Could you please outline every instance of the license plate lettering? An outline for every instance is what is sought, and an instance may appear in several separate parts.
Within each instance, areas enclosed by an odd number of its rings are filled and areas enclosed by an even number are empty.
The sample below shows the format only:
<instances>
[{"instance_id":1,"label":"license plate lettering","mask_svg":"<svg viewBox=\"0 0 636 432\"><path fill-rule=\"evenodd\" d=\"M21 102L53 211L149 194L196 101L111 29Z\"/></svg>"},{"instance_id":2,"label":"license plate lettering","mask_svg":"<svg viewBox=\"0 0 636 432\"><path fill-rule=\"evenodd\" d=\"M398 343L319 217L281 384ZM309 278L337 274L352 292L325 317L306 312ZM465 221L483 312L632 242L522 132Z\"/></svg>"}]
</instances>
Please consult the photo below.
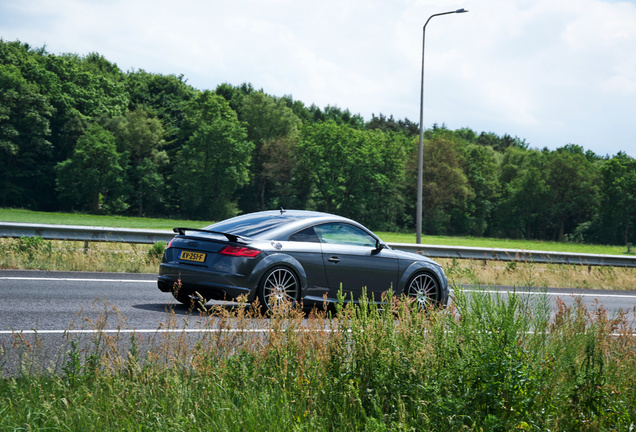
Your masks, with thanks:
<instances>
[{"instance_id":1,"label":"license plate lettering","mask_svg":"<svg viewBox=\"0 0 636 432\"><path fill-rule=\"evenodd\" d=\"M188 261L201 262L201 263L205 261L206 255L205 253L193 252L185 251L181 251L180 257L178 257L182 260Z\"/></svg>"}]
</instances>

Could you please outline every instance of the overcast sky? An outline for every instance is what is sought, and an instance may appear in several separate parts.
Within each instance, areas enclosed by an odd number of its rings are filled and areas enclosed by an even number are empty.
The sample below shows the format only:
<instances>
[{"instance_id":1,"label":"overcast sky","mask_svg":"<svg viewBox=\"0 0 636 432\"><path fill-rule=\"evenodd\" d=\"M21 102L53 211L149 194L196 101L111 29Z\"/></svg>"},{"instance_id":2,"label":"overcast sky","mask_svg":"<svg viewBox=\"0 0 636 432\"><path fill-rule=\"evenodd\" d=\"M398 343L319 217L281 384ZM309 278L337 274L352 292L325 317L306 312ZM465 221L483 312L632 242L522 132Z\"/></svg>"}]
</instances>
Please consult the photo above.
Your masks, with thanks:
<instances>
[{"instance_id":1,"label":"overcast sky","mask_svg":"<svg viewBox=\"0 0 636 432\"><path fill-rule=\"evenodd\" d=\"M572 142L603 156L623 151L636 158L636 1L588 0L185 0L0 0L0 37L6 41L20 40L53 53L100 54L126 71L142 69L153 73L183 75L187 82L198 89L214 89L223 82L238 85L246 82L275 96L290 95L308 105L337 106L369 119L374 113L419 122L422 45L422 27L431 14L464 8L470 12L434 17L426 28L424 126L444 123L451 129L465 128L524 138L531 147L555 149Z\"/></svg>"}]
</instances>

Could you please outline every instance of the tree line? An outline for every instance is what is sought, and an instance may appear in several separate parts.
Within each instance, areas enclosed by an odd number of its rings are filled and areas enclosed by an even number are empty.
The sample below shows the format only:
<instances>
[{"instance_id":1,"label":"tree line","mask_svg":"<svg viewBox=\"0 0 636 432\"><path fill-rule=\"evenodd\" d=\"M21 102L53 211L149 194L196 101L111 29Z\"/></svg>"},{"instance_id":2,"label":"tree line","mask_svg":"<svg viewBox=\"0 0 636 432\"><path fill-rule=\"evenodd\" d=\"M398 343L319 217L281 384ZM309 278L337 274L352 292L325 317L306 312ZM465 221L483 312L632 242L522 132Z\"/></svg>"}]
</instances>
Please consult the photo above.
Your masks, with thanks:
<instances>
[{"instance_id":1,"label":"tree line","mask_svg":"<svg viewBox=\"0 0 636 432\"><path fill-rule=\"evenodd\" d=\"M52 54L19 41L0 41L0 206L49 211L67 211L206 220L218 220L242 213L281 207L322 210L353 218L375 229L408 231L414 228L419 124L379 114L366 121L360 116L335 106L308 106L290 96L276 97L247 85L220 84L213 90L199 90L189 85L183 76L154 74L141 70L123 71L100 55ZM601 156L572 143L555 150L531 148L524 139L466 128L454 130L435 124L424 133L423 231L428 234L440 234L585 241L619 245L634 241L636 225L636 160L624 153Z\"/></svg>"}]
</instances>

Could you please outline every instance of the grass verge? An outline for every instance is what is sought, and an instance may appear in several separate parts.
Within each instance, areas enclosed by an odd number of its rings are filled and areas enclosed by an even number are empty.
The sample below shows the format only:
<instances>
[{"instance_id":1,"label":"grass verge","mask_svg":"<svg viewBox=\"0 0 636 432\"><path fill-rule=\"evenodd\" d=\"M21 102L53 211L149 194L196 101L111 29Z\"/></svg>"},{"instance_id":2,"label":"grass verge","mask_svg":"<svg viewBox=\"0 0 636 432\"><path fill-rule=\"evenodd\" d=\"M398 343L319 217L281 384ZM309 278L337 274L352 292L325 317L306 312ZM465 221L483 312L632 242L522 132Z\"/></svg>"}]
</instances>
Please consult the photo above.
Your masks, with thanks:
<instances>
[{"instance_id":1,"label":"grass verge","mask_svg":"<svg viewBox=\"0 0 636 432\"><path fill-rule=\"evenodd\" d=\"M175 227L180 226L197 228L209 225L214 222L206 221L180 220L153 218L147 218L116 216L105 216L75 213L42 212L19 209L0 209L0 221L22 223L30 223L89 226L148 229L171 230Z\"/></svg>"},{"instance_id":2,"label":"grass verge","mask_svg":"<svg viewBox=\"0 0 636 432\"><path fill-rule=\"evenodd\" d=\"M600 245L569 242L543 241L537 240L509 239L494 238L472 237L432 236L422 236L422 244L454 246L488 248L562 252L617 255L632 255L636 253L636 249L632 247L631 252L627 253L627 246L622 246ZM416 243L416 239L414 234L387 233L377 233L383 240L390 243Z\"/></svg>"},{"instance_id":3,"label":"grass verge","mask_svg":"<svg viewBox=\"0 0 636 432\"><path fill-rule=\"evenodd\" d=\"M437 259L444 269L450 281L457 284L470 284L500 286L521 286L547 288L593 289L612 290L636 290L636 269L617 267L525 263L473 260Z\"/></svg>"},{"instance_id":4,"label":"grass verge","mask_svg":"<svg viewBox=\"0 0 636 432\"><path fill-rule=\"evenodd\" d=\"M363 301L360 305L338 306L336 319L317 311L306 317L297 310L277 312L267 320L257 314L258 307L237 310L215 309L204 313L209 332L187 336L184 332L164 333L145 351L141 334L131 336L126 350L119 349L120 335L95 334L92 341L82 346L72 340L57 367L42 369L23 363L21 375L0 379L0 430L198 430L313 431L330 430L527 431L595 431L632 430L636 424L636 343L627 314L611 317L599 306L589 310L578 300L571 308L560 302L554 311L545 295L525 296L514 294L505 297L478 292L468 295L455 286L456 297L450 309L425 312L414 311L409 303L393 297L380 309ZM37 344L25 344L17 334L14 346L23 351L21 359L37 360ZM178 329L176 315L168 314L161 328ZM265 331L248 331L258 326Z\"/></svg>"},{"instance_id":5,"label":"grass verge","mask_svg":"<svg viewBox=\"0 0 636 432\"><path fill-rule=\"evenodd\" d=\"M9 238L0 238L0 269L9 269L64 271L120 272L131 273L157 273L163 251L166 246L165 242L158 242L153 245L142 245L132 244L91 242L86 248L84 242L68 241L51 241L36 237L15 239Z\"/></svg>"}]
</instances>

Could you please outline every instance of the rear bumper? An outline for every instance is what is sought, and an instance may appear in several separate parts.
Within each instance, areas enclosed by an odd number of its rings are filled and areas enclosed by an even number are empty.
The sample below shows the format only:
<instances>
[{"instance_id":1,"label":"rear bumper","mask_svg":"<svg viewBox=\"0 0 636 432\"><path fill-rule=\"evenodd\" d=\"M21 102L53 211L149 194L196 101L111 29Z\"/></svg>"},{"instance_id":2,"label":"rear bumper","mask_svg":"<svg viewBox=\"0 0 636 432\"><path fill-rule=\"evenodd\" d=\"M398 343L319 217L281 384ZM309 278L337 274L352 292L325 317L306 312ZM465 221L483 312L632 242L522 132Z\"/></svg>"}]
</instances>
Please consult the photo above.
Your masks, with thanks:
<instances>
[{"instance_id":1,"label":"rear bumper","mask_svg":"<svg viewBox=\"0 0 636 432\"><path fill-rule=\"evenodd\" d=\"M159 290L163 292L173 292L177 290L194 293L196 291L208 300L233 300L243 295L248 295L248 301L252 301L255 296L256 287L251 288L246 286L247 278L240 275L221 275L198 271L185 271L182 267L175 271L170 265L162 264L160 269L160 273L157 281Z\"/></svg>"}]
</instances>

